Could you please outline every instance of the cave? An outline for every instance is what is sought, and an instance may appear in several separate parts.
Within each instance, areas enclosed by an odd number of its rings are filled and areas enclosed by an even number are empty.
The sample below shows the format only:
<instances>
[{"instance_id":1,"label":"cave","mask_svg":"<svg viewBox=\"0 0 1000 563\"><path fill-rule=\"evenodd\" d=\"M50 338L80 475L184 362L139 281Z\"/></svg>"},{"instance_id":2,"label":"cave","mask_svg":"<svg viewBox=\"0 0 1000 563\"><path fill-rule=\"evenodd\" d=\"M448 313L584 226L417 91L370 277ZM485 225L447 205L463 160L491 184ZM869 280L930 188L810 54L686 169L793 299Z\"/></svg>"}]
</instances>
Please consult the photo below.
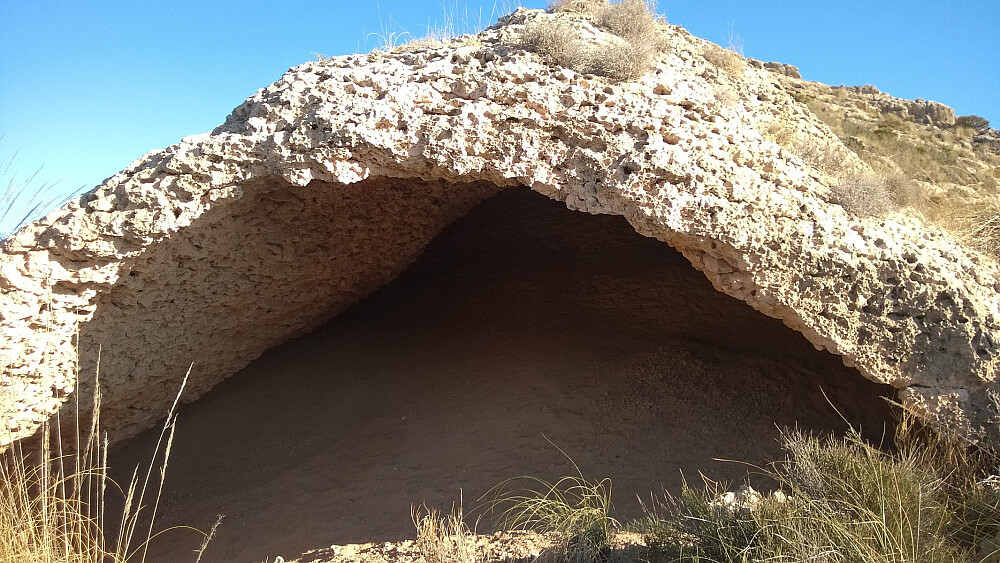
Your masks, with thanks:
<instances>
[{"instance_id":1,"label":"cave","mask_svg":"<svg viewBox=\"0 0 1000 563\"><path fill-rule=\"evenodd\" d=\"M616 516L625 520L642 515L639 500L677 490L684 479L697 484L700 471L716 479L755 482L747 467L781 457L779 430L792 425L814 433L843 432L848 421L877 439L890 419L891 388L868 381L833 354L815 349L801 334L720 292L678 252L662 242L639 235L622 216L582 214L525 187L469 186L461 203L439 201L422 193L423 205L448 210L414 236L413 223L391 229L365 215L365 209L392 215L369 191L340 205L338 228L366 229L378 243L362 248L331 240L319 213L294 219L296 194L261 189L246 198L245 211L257 219L241 220L238 212L213 220L244 225L272 224L268 230L228 231L231 250L251 236L274 236L277 255L295 239L310 261L366 259L396 253L408 267L352 281L352 306L329 301L326 286L336 273L299 281L293 297L300 319L269 337L274 343L249 365L181 408L156 527L184 525L207 530L219 513L225 515L204 561L258 561L332 544L393 541L413 536L409 508L422 503L445 510L460 500L472 512L478 498L502 480L527 474L551 480L574 472L574 462L586 477L612 479ZM245 299L261 288L236 250L217 252L213 276L229 289L227 310L240 311L236 273L249 279ZM151 429L114 446L110 462L120 482L148 460L159 432ZM151 542L150 561L186 560L202 540L198 534L174 529ZM256 340L290 309L261 310L235 324L224 338ZM171 320L187 330L225 330L209 310L196 318ZM97 310L98 326L114 326L115 306ZM173 375L148 385L166 390L178 382ZM105 298L111 303L132 299L126 288ZM193 368L215 361L216 352L206 351ZM187 241L198 241L199 226L188 230ZM185 268L174 244L172 264Z\"/></svg>"}]
</instances>

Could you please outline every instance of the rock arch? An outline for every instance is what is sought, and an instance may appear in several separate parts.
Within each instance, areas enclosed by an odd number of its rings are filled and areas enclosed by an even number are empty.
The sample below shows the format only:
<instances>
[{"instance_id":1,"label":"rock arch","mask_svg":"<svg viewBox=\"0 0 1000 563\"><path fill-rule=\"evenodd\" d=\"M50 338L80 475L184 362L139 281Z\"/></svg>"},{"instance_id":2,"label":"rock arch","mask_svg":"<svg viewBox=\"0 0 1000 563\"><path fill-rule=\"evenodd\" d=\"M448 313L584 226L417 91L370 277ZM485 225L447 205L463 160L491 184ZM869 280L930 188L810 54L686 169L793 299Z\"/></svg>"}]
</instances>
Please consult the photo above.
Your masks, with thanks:
<instances>
[{"instance_id":1,"label":"rock arch","mask_svg":"<svg viewBox=\"0 0 1000 563\"><path fill-rule=\"evenodd\" d=\"M351 56L300 65L238 107L218 129L145 156L97 188L4 241L0 264L4 431L0 446L29 435L73 396L101 350L106 423L121 440L163 414L193 355L199 366L189 400L204 392L277 343L313 328L399 274L445 225L500 188L522 185L585 213L622 215L639 233L676 247L715 287L800 332L815 346L837 354L871 380L898 388L903 399L932 419L978 434L993 426L989 392L996 387L1000 334L997 267L909 217L857 219L824 199L830 180L760 134L763 125L781 113L828 150L840 151L850 166L862 167L830 133L757 68L736 79L712 70L701 55L700 41L676 29L669 31L671 48L654 72L634 82L617 83L544 65L533 55L509 48L503 39L530 18L555 16L521 10L474 40L421 51ZM736 100L714 93L721 86L737 93Z\"/></svg>"},{"instance_id":2,"label":"rock arch","mask_svg":"<svg viewBox=\"0 0 1000 563\"><path fill-rule=\"evenodd\" d=\"M522 474L550 478L574 473L571 465L553 444L570 456L588 478L613 481L615 516L624 520L643 517L639 501L666 490L678 493L683 477L696 484L700 472L722 481L744 482L749 464L761 465L782 455L778 429L794 426L809 433L845 430L844 416L877 442L892 418L882 396L893 397L892 388L868 382L833 355L815 349L800 334L717 290L681 255L667 245L637 234L621 216L581 214L521 186L488 197L439 233L409 268L376 292L313 331L271 349L179 413L157 527L184 525L207 529L219 512L227 515L210 548L212 557L230 562L296 554L320 545L395 541L411 537L410 506L447 507L461 499L471 522L483 512L482 496L500 482ZM155 427L116 447L108 461L120 482L130 478L132 468L146 466L160 434ZM177 561L198 547L200 536L175 532L152 544L150 561ZM484 534L495 524L487 513L478 527Z\"/></svg>"}]
</instances>

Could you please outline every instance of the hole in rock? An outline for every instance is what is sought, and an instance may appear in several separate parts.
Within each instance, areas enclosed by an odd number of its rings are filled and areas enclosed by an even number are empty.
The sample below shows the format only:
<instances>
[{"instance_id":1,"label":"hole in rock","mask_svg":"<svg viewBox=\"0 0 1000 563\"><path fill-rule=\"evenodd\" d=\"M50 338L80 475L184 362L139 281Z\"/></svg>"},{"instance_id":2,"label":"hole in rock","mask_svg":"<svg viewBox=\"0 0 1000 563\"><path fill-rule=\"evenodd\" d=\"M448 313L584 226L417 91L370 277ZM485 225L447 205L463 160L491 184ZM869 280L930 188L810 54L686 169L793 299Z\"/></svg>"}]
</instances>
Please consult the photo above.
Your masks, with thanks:
<instances>
[{"instance_id":1,"label":"hole in rock","mask_svg":"<svg viewBox=\"0 0 1000 563\"><path fill-rule=\"evenodd\" d=\"M572 473L572 466L545 438L564 449L588 477L613 479L617 516L627 519L642 515L636 497L678 489L683 475L695 483L699 471L720 479L742 479L748 467L714 460L720 458L759 463L781 456L777 427L795 425L820 432L841 431L846 426L824 398L821 387L848 420L878 434L889 415L883 398L892 390L867 381L833 355L815 350L801 335L717 290L669 245L636 234L622 217L581 214L522 187L489 198L444 230L402 276L319 329L274 348L181 412L160 509L159 526L188 525L207 530L218 513L227 515L203 560L252 562L338 543L381 542L413 537L409 509L414 502L445 509L462 495L468 512L476 499L501 480L525 474L551 479ZM185 561L201 541L195 534L173 531L152 542L152 561ZM147 458L157 436L148 432L116 448L111 465L123 473Z\"/></svg>"}]
</instances>

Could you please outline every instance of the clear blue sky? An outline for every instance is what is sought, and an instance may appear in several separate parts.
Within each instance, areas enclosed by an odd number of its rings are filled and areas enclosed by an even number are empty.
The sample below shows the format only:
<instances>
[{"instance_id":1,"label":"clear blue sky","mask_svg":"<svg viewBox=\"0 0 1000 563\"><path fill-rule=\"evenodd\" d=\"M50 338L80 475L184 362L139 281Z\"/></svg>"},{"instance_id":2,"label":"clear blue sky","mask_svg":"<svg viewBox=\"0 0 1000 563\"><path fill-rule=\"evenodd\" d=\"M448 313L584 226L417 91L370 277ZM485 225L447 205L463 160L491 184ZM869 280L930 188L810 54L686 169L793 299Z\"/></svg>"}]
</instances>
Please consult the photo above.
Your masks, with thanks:
<instances>
[{"instance_id":1,"label":"clear blue sky","mask_svg":"<svg viewBox=\"0 0 1000 563\"><path fill-rule=\"evenodd\" d=\"M17 152L13 169L21 180L42 166L34 185L56 181L61 193L96 185L149 150L171 145L184 136L212 130L238 103L275 80L288 68L313 58L313 52L328 56L369 51L379 43L371 34L407 30L418 37L445 22L444 14L451 13L458 31L494 21L504 7L502 0L263 1L255 0L86 1L0 0L0 165ZM933 99L955 107L959 114L979 114L1000 127L1000 0L958 0L934 3L924 0L673 0L662 2L658 10L696 35L725 45L731 33L742 38L746 56L798 65L805 78L836 85L873 84L897 97ZM521 0L525 7L544 8L545 0ZM1 177L1 193L9 177Z\"/></svg>"}]
</instances>

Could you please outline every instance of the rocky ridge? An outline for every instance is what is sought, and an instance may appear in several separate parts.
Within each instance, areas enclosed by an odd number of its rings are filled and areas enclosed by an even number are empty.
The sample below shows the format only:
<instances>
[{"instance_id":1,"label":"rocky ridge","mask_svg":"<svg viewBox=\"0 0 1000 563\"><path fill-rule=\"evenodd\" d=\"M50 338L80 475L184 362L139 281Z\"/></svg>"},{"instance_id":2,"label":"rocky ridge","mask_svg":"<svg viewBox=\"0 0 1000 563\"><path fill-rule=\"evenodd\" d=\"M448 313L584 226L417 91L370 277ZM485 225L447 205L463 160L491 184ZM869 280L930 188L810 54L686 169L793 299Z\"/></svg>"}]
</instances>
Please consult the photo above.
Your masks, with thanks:
<instances>
[{"instance_id":1,"label":"rocky ridge","mask_svg":"<svg viewBox=\"0 0 1000 563\"><path fill-rule=\"evenodd\" d=\"M863 172L869 168L771 72L739 64L723 69L706 54L718 48L674 26L662 26L668 47L651 72L634 81L618 82L547 64L514 45L527 22L565 16L521 9L485 32L421 50L349 56L302 64L243 103L216 130L149 153L94 190L4 240L0 257L0 364L3 368L0 447L31 434L60 408L90 404L99 361L103 422L120 441L160 419L193 361L187 400L193 400L272 346L316 327L399 274L438 231L484 198L510 186L523 185L585 213L623 215L638 232L679 249L718 289L783 322L869 378L898 388L902 401L938 424L997 440L995 393L1000 353L1000 286L996 264L904 212L860 219L827 200L836 178L768 137L776 122L792 123L795 135L838 162L841 173Z\"/></svg>"}]
</instances>

